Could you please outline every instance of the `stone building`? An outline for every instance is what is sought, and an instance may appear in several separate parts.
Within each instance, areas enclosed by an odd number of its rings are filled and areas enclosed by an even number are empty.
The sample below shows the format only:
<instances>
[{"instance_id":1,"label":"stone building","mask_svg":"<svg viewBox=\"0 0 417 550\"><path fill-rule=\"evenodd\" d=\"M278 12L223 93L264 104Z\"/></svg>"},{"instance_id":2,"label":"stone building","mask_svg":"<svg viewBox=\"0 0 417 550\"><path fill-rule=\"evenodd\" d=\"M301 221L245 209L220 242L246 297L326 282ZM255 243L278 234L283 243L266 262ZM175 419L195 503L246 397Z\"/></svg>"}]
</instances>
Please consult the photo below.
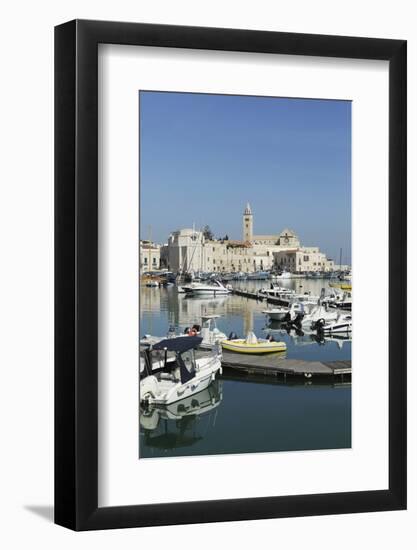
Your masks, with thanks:
<instances>
[{"instance_id":1,"label":"stone building","mask_svg":"<svg viewBox=\"0 0 417 550\"><path fill-rule=\"evenodd\" d=\"M161 266L175 272L203 271L208 272L241 272L248 273L260 270L268 270L285 267L295 271L314 271L323 269L324 264L328 270L330 265L324 254L319 252L318 248L303 248L298 237L294 231L288 228L274 235L254 235L254 218L249 202L242 215L242 240L207 240L202 232L194 229L180 229L171 234L166 245L161 248ZM308 256L308 260L303 259Z\"/></svg>"},{"instance_id":2,"label":"stone building","mask_svg":"<svg viewBox=\"0 0 417 550\"><path fill-rule=\"evenodd\" d=\"M305 272L328 271L333 271L335 268L333 260L328 260L325 254L319 251L319 248L315 247L301 247L294 250L278 251L273 253L274 259L274 265L275 269L284 270L292 272Z\"/></svg>"},{"instance_id":3,"label":"stone building","mask_svg":"<svg viewBox=\"0 0 417 550\"><path fill-rule=\"evenodd\" d=\"M243 229L242 233L243 237L243 242L252 242L253 238L253 216L249 202L247 205L244 211L243 216L242 225Z\"/></svg>"},{"instance_id":4,"label":"stone building","mask_svg":"<svg viewBox=\"0 0 417 550\"><path fill-rule=\"evenodd\" d=\"M297 235L293 230L286 228L279 234L271 235L254 235L253 231L254 225L254 220L252 211L249 203L248 202L243 213L243 242L248 242L257 245L277 246L287 248L295 248L300 246L300 242Z\"/></svg>"},{"instance_id":5,"label":"stone building","mask_svg":"<svg viewBox=\"0 0 417 550\"><path fill-rule=\"evenodd\" d=\"M160 270L160 245L147 240L142 240L141 239L139 249L140 273L154 271Z\"/></svg>"},{"instance_id":6,"label":"stone building","mask_svg":"<svg viewBox=\"0 0 417 550\"><path fill-rule=\"evenodd\" d=\"M167 254L164 250L164 255L167 259L167 263L166 267L171 271L176 272L184 272L205 270L205 239L203 233L194 229L184 228L173 232L169 237L167 245Z\"/></svg>"}]
</instances>

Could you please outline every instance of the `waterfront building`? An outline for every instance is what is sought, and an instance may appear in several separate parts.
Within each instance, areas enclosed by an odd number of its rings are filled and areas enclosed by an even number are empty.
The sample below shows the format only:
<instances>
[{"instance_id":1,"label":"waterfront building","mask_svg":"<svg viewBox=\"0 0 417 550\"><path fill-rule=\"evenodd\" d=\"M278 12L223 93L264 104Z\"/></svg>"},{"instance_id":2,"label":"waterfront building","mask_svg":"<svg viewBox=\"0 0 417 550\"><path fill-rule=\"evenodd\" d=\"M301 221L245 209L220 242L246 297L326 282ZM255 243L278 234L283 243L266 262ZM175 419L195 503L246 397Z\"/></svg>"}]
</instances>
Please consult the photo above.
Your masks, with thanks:
<instances>
[{"instance_id":1,"label":"waterfront building","mask_svg":"<svg viewBox=\"0 0 417 550\"><path fill-rule=\"evenodd\" d=\"M173 272L185 272L205 270L205 239L202 232L194 229L184 228L173 232L169 237L167 245L167 250L163 252L164 258L168 258L166 267Z\"/></svg>"},{"instance_id":2,"label":"waterfront building","mask_svg":"<svg viewBox=\"0 0 417 550\"><path fill-rule=\"evenodd\" d=\"M140 269L140 273L147 272L156 271L160 269L160 245L152 242L148 240L140 240L139 253Z\"/></svg>"},{"instance_id":3,"label":"waterfront building","mask_svg":"<svg viewBox=\"0 0 417 550\"><path fill-rule=\"evenodd\" d=\"M160 248L160 262L161 266L175 272L236 272L250 273L261 270L281 269L285 268L291 271L328 271L333 269L333 262L326 257L317 247L302 247L299 238L293 230L286 228L279 233L272 235L254 235L254 215L248 202L242 216L242 240L218 239L206 239L202 231L186 228L175 231L169 236L168 243Z\"/></svg>"},{"instance_id":4,"label":"waterfront building","mask_svg":"<svg viewBox=\"0 0 417 550\"><path fill-rule=\"evenodd\" d=\"M273 253L274 259L274 267L278 270L285 270L291 272L302 272L333 271L335 268L333 260L327 259L326 255L320 251L318 247L300 247L293 250L278 251Z\"/></svg>"},{"instance_id":5,"label":"waterfront building","mask_svg":"<svg viewBox=\"0 0 417 550\"><path fill-rule=\"evenodd\" d=\"M279 234L267 235L254 235L253 232L254 223L253 214L249 203L248 202L243 213L243 242L247 242L256 245L261 245L278 246L281 248L295 248L300 246L299 238L293 230L286 228Z\"/></svg>"}]
</instances>

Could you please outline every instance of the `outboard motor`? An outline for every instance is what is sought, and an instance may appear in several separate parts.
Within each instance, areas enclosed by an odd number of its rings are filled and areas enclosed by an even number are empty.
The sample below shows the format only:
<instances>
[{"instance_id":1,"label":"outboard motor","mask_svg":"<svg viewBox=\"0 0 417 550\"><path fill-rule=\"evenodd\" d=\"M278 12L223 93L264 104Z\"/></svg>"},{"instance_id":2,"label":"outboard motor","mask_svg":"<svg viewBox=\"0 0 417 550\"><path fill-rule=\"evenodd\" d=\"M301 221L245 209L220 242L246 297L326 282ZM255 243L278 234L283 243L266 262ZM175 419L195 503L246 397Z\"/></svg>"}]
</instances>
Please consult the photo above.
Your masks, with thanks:
<instances>
[{"instance_id":1,"label":"outboard motor","mask_svg":"<svg viewBox=\"0 0 417 550\"><path fill-rule=\"evenodd\" d=\"M228 337L228 340L231 340L238 339L238 338L237 334L233 331L231 331Z\"/></svg>"},{"instance_id":2,"label":"outboard motor","mask_svg":"<svg viewBox=\"0 0 417 550\"><path fill-rule=\"evenodd\" d=\"M304 313L301 313L301 312L297 314L295 318L292 322L293 325L298 328L301 328L302 324L302 320L304 316Z\"/></svg>"},{"instance_id":3,"label":"outboard motor","mask_svg":"<svg viewBox=\"0 0 417 550\"><path fill-rule=\"evenodd\" d=\"M322 332L325 324L325 319L321 318L311 325L313 330L317 330L317 332Z\"/></svg>"}]
</instances>

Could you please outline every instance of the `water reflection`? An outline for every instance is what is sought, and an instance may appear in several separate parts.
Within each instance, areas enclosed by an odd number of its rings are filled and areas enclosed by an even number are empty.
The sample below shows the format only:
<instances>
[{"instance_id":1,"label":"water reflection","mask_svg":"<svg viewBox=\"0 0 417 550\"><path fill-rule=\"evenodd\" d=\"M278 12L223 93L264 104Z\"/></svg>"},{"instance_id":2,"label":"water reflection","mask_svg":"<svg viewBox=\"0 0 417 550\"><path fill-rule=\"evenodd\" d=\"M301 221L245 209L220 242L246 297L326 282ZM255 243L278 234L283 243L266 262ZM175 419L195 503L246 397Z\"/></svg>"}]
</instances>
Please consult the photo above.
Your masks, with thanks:
<instances>
[{"instance_id":1,"label":"water reflection","mask_svg":"<svg viewBox=\"0 0 417 550\"><path fill-rule=\"evenodd\" d=\"M205 392L165 409L154 409L140 412L140 458L149 458L179 456L191 456L234 453L292 451L299 450L349 448L351 444L351 393L350 382L341 381L330 383L309 380L299 377L285 380L257 375L246 376L228 371L222 378L211 385Z\"/></svg>"},{"instance_id":2,"label":"water reflection","mask_svg":"<svg viewBox=\"0 0 417 550\"><path fill-rule=\"evenodd\" d=\"M140 423L145 446L148 454L151 449L167 450L188 447L202 440L209 428L215 426L215 417L212 413L219 405L222 399L222 384L221 380L215 380L209 387L199 393L165 407L152 406L145 409L140 408ZM201 422L204 415L206 422Z\"/></svg>"},{"instance_id":3,"label":"water reflection","mask_svg":"<svg viewBox=\"0 0 417 550\"><path fill-rule=\"evenodd\" d=\"M290 339L293 346L304 346L317 344L321 346L333 343L341 350L344 344L352 342L352 333L342 334L327 334L312 332L306 332L300 329L289 327L278 321L271 321L265 326L264 330L267 334L272 333L276 338L288 336Z\"/></svg>"},{"instance_id":4,"label":"water reflection","mask_svg":"<svg viewBox=\"0 0 417 550\"><path fill-rule=\"evenodd\" d=\"M201 323L201 316L215 314L220 316L217 322L218 329L227 335L233 332L240 337L244 337L250 332L254 332L259 337L265 337L268 333L273 331L274 338L282 340L287 344L287 357L309 360L349 360L351 353L351 337L346 335L328 336L320 338L316 335L308 335L302 338L295 330L283 331L282 326L268 318L263 312L267 307L266 301L258 301L234 295L218 297L193 297L182 294L178 294L175 287L161 288L153 288L141 287L140 296L140 330L141 336L148 334L156 336L166 336L170 326L175 328L177 333L182 333L186 327ZM328 281L296 279L282 282L287 286L297 288L302 285L302 290L320 294L322 288L328 287ZM238 283L243 287L258 290L266 285L264 281L243 281Z\"/></svg>"},{"instance_id":5,"label":"water reflection","mask_svg":"<svg viewBox=\"0 0 417 550\"><path fill-rule=\"evenodd\" d=\"M349 380L293 377L286 380L264 376L247 376L228 370L205 391L165 408L151 408L140 411L140 458L157 457L315 449L346 448L351 446L351 389ZM259 337L265 337L268 331L287 344L287 358L317 361L351 360L351 336L339 335L322 337L293 330L287 331L274 322L269 323L263 311L267 303L232 295L217 297L191 297L177 292L175 287L159 288L140 287L140 335L165 336L172 325L179 334L185 327L200 324L202 315L221 315L216 324L225 335L233 331L241 337L252 331ZM284 286L317 295L329 285L327 280L286 280L279 283ZM252 291L269 285L267 281L233 282Z\"/></svg>"}]
</instances>

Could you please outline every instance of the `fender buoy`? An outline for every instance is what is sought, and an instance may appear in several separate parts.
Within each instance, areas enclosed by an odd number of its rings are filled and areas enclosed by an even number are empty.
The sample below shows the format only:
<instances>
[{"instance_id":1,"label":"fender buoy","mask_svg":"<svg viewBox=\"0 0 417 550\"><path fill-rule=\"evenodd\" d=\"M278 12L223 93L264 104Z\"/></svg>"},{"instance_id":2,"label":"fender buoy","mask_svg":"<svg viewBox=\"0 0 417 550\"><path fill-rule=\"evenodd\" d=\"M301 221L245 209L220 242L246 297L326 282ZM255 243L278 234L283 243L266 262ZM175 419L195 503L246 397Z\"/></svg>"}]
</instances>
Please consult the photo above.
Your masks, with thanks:
<instances>
[{"instance_id":1,"label":"fender buoy","mask_svg":"<svg viewBox=\"0 0 417 550\"><path fill-rule=\"evenodd\" d=\"M143 401L145 402L149 402L149 398L155 399L155 396L153 392L151 391L147 391L143 397Z\"/></svg>"}]
</instances>

